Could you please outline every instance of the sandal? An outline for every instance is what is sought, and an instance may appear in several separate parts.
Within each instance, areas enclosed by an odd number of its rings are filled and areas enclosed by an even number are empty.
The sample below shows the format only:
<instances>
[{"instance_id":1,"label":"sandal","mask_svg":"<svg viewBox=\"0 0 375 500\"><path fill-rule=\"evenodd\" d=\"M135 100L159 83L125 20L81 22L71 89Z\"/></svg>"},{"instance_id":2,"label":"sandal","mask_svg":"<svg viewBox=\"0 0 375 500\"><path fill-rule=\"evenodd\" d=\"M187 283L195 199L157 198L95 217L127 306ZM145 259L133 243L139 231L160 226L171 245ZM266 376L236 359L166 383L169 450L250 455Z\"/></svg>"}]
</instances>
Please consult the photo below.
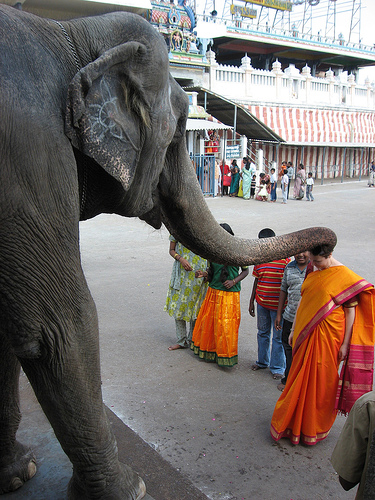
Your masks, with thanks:
<instances>
[{"instance_id":1,"label":"sandal","mask_svg":"<svg viewBox=\"0 0 375 500\"><path fill-rule=\"evenodd\" d=\"M272 375L273 379L276 380L281 380L284 376L284 374L280 374L277 373L273 374Z\"/></svg>"},{"instance_id":2,"label":"sandal","mask_svg":"<svg viewBox=\"0 0 375 500\"><path fill-rule=\"evenodd\" d=\"M281 392L283 392L285 388L285 384L281 383L277 385L277 389Z\"/></svg>"}]
</instances>

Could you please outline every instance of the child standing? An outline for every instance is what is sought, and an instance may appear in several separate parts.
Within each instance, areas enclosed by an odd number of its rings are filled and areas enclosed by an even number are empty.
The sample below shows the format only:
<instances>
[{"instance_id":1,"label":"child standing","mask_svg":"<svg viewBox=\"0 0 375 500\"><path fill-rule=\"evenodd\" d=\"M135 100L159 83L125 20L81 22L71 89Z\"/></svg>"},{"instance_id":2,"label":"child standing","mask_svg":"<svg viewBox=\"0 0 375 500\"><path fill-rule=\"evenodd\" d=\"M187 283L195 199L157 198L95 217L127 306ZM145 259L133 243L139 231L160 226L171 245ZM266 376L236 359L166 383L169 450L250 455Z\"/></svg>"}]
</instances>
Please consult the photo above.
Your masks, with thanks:
<instances>
[{"instance_id":1,"label":"child standing","mask_svg":"<svg viewBox=\"0 0 375 500\"><path fill-rule=\"evenodd\" d=\"M284 169L284 173L281 179L281 183L282 195L283 200L282 203L285 204L287 203L288 186L289 184L288 170L286 169Z\"/></svg>"},{"instance_id":2,"label":"child standing","mask_svg":"<svg viewBox=\"0 0 375 500\"><path fill-rule=\"evenodd\" d=\"M254 173L252 177L251 183L250 198L252 198L253 199L255 195L256 183L256 176Z\"/></svg>"},{"instance_id":3,"label":"child standing","mask_svg":"<svg viewBox=\"0 0 375 500\"><path fill-rule=\"evenodd\" d=\"M310 172L309 171L308 176L306 183L306 195L307 201L314 201L314 197L312 193L314 184L314 181L312 176L312 172Z\"/></svg>"},{"instance_id":4,"label":"child standing","mask_svg":"<svg viewBox=\"0 0 375 500\"><path fill-rule=\"evenodd\" d=\"M276 202L277 196L276 192L277 186L277 180L274 168L271 168L271 174L270 181L271 185L270 200L272 202Z\"/></svg>"},{"instance_id":5,"label":"child standing","mask_svg":"<svg viewBox=\"0 0 375 500\"><path fill-rule=\"evenodd\" d=\"M215 362L220 366L231 367L238 363L238 332L241 318L240 307L240 297L241 281L249 274L249 268L244 266L240 275L238 266L226 266L211 262L207 271L198 270L195 275L197 279L203 277L209 281L209 286L206 297L202 305L194 328L191 349L202 359L208 362ZM232 235L234 235L229 225L224 223L220 225Z\"/></svg>"}]
</instances>

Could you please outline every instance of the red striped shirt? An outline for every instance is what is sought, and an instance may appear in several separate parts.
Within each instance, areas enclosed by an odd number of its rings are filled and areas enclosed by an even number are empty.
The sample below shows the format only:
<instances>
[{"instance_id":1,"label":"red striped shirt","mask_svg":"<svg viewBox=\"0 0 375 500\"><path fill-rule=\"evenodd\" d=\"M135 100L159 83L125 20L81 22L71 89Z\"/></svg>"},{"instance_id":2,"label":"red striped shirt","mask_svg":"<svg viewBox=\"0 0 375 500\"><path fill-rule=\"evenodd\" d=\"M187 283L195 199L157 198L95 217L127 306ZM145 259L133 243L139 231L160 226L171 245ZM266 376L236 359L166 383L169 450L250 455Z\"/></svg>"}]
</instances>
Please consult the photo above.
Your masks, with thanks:
<instances>
[{"instance_id":1,"label":"red striped shirt","mask_svg":"<svg viewBox=\"0 0 375 500\"><path fill-rule=\"evenodd\" d=\"M290 262L290 258L286 259L277 260L267 263L256 265L253 270L253 276L258 279L255 298L258 304L268 309L277 310L282 278L284 273L285 266Z\"/></svg>"}]
</instances>

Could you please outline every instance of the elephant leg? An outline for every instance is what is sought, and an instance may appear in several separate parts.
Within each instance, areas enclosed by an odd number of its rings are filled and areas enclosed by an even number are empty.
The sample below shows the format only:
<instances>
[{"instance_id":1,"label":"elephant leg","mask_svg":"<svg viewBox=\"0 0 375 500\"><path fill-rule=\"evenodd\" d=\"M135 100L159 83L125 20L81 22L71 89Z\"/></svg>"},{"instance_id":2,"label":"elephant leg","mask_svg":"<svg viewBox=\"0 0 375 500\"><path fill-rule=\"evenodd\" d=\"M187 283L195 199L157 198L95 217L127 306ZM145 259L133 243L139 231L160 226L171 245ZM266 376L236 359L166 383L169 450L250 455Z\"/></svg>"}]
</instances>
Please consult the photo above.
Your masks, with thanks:
<instances>
[{"instance_id":1,"label":"elephant leg","mask_svg":"<svg viewBox=\"0 0 375 500\"><path fill-rule=\"evenodd\" d=\"M87 292L79 322L80 330L59 333L58 342L65 338L61 345L54 345L55 355L40 356L36 359L21 358L22 366L32 385L39 402L48 418L63 449L73 464L73 475L68 487L68 499L112 499L131 500L143 498L147 490L141 478L127 466L119 462L116 442L106 415L102 400L100 370L98 331L95 307ZM69 298L74 301L72 293Z\"/></svg>"},{"instance_id":2,"label":"elephant leg","mask_svg":"<svg viewBox=\"0 0 375 500\"><path fill-rule=\"evenodd\" d=\"M23 445L16 440L16 435L21 418L19 403L19 386L20 364L17 358L14 354L5 336L0 331L0 378L1 382L0 387L0 494L14 491L21 487L24 483L35 475L36 471L36 459L31 449Z\"/></svg>"}]
</instances>

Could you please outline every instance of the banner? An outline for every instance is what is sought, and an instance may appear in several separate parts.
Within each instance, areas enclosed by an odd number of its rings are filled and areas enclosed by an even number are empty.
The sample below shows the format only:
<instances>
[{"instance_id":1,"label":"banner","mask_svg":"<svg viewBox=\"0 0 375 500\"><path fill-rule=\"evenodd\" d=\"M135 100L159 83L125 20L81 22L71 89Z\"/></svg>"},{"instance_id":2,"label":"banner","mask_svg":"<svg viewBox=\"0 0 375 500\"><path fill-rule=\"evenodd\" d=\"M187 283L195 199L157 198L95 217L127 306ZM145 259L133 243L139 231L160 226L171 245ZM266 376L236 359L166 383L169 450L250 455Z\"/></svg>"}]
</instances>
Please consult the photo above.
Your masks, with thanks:
<instances>
[{"instance_id":1,"label":"banner","mask_svg":"<svg viewBox=\"0 0 375 500\"><path fill-rule=\"evenodd\" d=\"M239 15L242 17L252 18L256 18L257 16L257 12L255 9L251 9L245 6L245 7L240 6L232 4L230 6L230 13L233 15Z\"/></svg>"},{"instance_id":2,"label":"banner","mask_svg":"<svg viewBox=\"0 0 375 500\"><path fill-rule=\"evenodd\" d=\"M283 0L242 0L243 2L255 4L274 9L288 11L292 11L292 5L293 5L291 1Z\"/></svg>"}]
</instances>

